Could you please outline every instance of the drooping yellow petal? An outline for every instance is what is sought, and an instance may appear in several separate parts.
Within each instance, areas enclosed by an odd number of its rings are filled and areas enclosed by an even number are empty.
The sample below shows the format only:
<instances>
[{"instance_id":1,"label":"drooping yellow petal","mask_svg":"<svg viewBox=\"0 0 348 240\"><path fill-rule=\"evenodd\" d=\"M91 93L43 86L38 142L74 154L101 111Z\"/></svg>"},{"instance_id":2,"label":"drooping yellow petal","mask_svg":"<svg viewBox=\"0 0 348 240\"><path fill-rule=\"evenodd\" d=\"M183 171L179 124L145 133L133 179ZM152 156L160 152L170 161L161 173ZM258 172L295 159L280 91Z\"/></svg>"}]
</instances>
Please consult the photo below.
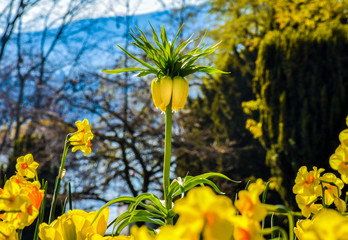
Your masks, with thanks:
<instances>
[{"instance_id":1,"label":"drooping yellow petal","mask_svg":"<svg viewBox=\"0 0 348 240\"><path fill-rule=\"evenodd\" d=\"M172 109L176 111L183 108L185 105L187 97L188 97L189 85L186 79L179 76L177 76L173 78L173 88L172 105Z\"/></svg>"},{"instance_id":2,"label":"drooping yellow petal","mask_svg":"<svg viewBox=\"0 0 348 240\"><path fill-rule=\"evenodd\" d=\"M165 111L165 107L169 104L172 97L173 83L172 78L168 76L166 76L160 79L160 94L162 102L161 108L162 112L164 108Z\"/></svg>"},{"instance_id":3,"label":"drooping yellow petal","mask_svg":"<svg viewBox=\"0 0 348 240\"><path fill-rule=\"evenodd\" d=\"M154 105L158 108L161 108L162 104L161 96L160 91L160 82L156 77L154 80L153 78L151 85L151 89L152 97Z\"/></svg>"}]
</instances>

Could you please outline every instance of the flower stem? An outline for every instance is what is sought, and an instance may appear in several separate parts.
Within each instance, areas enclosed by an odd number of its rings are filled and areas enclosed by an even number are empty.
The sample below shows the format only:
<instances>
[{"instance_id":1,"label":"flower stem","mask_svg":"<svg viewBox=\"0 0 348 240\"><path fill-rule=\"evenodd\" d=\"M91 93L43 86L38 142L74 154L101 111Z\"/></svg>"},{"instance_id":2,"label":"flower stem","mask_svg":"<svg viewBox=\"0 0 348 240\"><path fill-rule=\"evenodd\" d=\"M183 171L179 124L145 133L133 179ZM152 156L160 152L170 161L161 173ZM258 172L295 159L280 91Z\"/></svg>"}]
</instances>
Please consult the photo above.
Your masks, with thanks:
<instances>
[{"instance_id":1,"label":"flower stem","mask_svg":"<svg viewBox=\"0 0 348 240\"><path fill-rule=\"evenodd\" d=\"M56 179L54 192L53 194L50 211L49 216L48 224L50 224L54 219L55 211L56 207L57 197L59 193L60 181L61 183L62 175L67 155L67 153L69 149L69 145L68 138L70 135L68 135L65 140L65 143L62 158L60 167L58 175Z\"/></svg>"},{"instance_id":2,"label":"flower stem","mask_svg":"<svg viewBox=\"0 0 348 240\"><path fill-rule=\"evenodd\" d=\"M165 129L165 137L164 156L163 177L163 184L165 203L166 208L169 210L172 208L172 199L170 195L169 197L170 176L171 153L172 129L172 106L171 101L166 108ZM173 222L173 218L169 216L167 218L167 224L172 224Z\"/></svg>"}]
</instances>

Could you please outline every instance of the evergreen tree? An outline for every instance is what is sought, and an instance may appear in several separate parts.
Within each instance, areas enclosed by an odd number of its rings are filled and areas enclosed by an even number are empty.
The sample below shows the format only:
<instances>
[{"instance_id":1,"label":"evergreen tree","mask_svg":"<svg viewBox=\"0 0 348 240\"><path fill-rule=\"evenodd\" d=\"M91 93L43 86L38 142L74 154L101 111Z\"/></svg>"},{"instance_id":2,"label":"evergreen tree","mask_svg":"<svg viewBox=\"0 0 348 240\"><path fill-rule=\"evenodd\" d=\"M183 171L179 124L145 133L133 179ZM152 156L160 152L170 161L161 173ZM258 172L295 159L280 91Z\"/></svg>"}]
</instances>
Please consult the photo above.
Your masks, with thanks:
<instances>
[{"instance_id":1,"label":"evergreen tree","mask_svg":"<svg viewBox=\"0 0 348 240\"><path fill-rule=\"evenodd\" d=\"M185 167L199 171L203 169L211 170L213 159L219 159L219 151L215 151L212 157L200 150L207 145L222 150L223 154L230 153L230 161L225 161L221 169L227 171L237 167L236 172L244 177L251 175L264 177L268 174L258 174L266 169L259 161L265 162L271 169L271 174L276 177L278 190L287 206L294 206L294 199L290 193L298 167L306 164L311 165L324 166L337 143L337 134L342 129L345 119L348 100L346 96L347 76L344 68L347 64L346 26L347 20L347 1L289 0L284 1L268 0L259 1L249 0L239 0L237 1L212 1L212 12L217 14L219 23L224 22L211 33L222 41L214 65L231 73L205 81L202 87L202 96L192 101L187 118L191 121L185 125L187 131L185 135L190 153L200 153L199 164L195 159L196 155L179 152L177 172L183 175ZM257 144L245 130L245 125L257 139L258 138L266 151L266 156L251 154L242 155L236 148L222 148L222 146L246 147L259 149ZM235 159L242 159L242 165L237 165Z\"/></svg>"}]
</instances>

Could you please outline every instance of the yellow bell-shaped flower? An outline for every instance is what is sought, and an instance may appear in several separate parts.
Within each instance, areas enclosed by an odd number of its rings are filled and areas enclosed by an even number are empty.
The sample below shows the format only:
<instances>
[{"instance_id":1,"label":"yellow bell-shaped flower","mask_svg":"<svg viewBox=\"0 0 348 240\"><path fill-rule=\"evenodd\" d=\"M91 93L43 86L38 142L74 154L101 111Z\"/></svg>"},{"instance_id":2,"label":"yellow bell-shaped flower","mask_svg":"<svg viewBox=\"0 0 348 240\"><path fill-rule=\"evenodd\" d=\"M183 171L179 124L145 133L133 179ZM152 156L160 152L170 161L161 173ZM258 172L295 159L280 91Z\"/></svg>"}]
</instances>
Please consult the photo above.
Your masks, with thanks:
<instances>
[{"instance_id":1,"label":"yellow bell-shaped flower","mask_svg":"<svg viewBox=\"0 0 348 240\"><path fill-rule=\"evenodd\" d=\"M160 79L156 78L152 81L151 85L152 97L154 104L156 107L161 109L161 111L165 112L167 106L170 102L172 95L172 90L173 82L171 78L168 76L166 76Z\"/></svg>"},{"instance_id":2,"label":"yellow bell-shaped flower","mask_svg":"<svg viewBox=\"0 0 348 240\"><path fill-rule=\"evenodd\" d=\"M173 84L172 109L176 111L183 108L185 105L187 97L188 97L189 85L186 79L180 76L177 76L173 78Z\"/></svg>"},{"instance_id":3,"label":"yellow bell-shaped flower","mask_svg":"<svg viewBox=\"0 0 348 240\"><path fill-rule=\"evenodd\" d=\"M156 78L152 80L151 87L152 97L154 104L157 108L161 108L162 104L162 102L160 92L160 80L159 82L158 78Z\"/></svg>"},{"instance_id":4,"label":"yellow bell-shaped flower","mask_svg":"<svg viewBox=\"0 0 348 240\"><path fill-rule=\"evenodd\" d=\"M172 97L173 83L172 77L166 76L160 79L160 94L162 102L162 104L164 107L164 109L169 104ZM162 108L161 106L161 109L163 112Z\"/></svg>"},{"instance_id":5,"label":"yellow bell-shaped flower","mask_svg":"<svg viewBox=\"0 0 348 240\"><path fill-rule=\"evenodd\" d=\"M97 212L93 211L88 213L82 210L77 209L71 210L59 217L49 225L45 223L40 224L39 231L39 236L41 240L85 240L87 235L95 233L99 235L104 236L107 226L108 219L109 213L109 208L105 208L96 219ZM93 220L96 218L95 222Z\"/></svg>"}]
</instances>

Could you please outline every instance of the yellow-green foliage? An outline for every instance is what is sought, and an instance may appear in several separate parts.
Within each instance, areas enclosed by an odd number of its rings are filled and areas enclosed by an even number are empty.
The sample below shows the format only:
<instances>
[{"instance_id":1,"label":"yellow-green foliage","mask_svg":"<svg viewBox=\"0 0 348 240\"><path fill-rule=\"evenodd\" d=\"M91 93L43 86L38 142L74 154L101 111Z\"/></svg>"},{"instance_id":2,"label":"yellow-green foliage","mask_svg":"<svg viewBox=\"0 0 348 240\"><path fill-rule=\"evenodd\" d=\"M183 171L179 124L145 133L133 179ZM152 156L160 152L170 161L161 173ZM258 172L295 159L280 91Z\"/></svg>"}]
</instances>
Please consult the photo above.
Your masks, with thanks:
<instances>
[{"instance_id":1,"label":"yellow-green foliage","mask_svg":"<svg viewBox=\"0 0 348 240\"><path fill-rule=\"evenodd\" d=\"M255 77L253 83L253 88L257 98L261 102L260 117L263 133L261 141L268 151L266 160L282 186L282 194L284 199L289 199L289 190L297 170L302 165L328 167L327 161L331 153L336 147L336 135L343 126L348 107L348 58L346 53L348 48L348 26L336 21L321 24L313 31L300 31L293 28L287 28L283 31L272 31L268 32L260 46L256 67Z\"/></svg>"}]
</instances>

